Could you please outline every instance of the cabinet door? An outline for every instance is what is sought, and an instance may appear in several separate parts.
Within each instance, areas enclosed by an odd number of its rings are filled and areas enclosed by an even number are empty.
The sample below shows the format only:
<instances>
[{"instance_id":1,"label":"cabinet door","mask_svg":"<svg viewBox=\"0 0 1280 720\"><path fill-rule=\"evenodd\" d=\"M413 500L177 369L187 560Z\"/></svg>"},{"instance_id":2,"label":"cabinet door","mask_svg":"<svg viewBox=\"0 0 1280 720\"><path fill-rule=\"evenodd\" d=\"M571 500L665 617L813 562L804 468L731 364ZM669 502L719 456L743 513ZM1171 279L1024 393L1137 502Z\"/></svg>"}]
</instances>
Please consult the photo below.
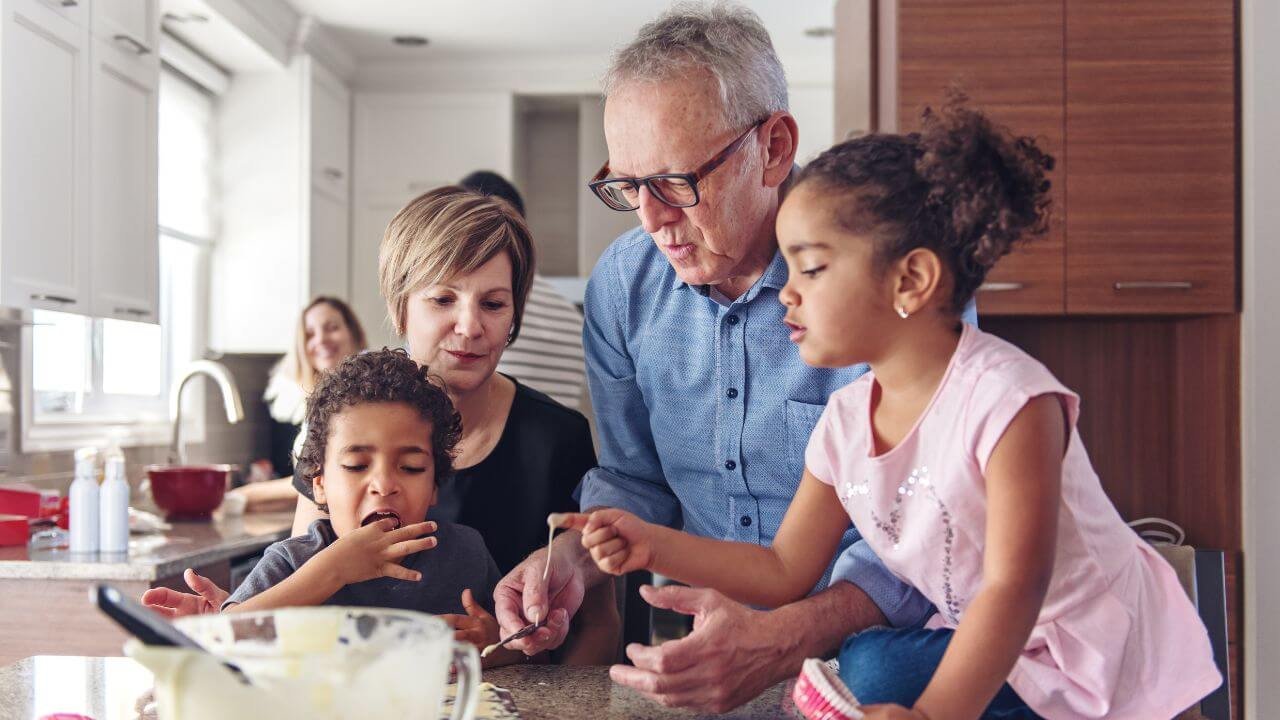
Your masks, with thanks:
<instances>
[{"instance_id":1,"label":"cabinet door","mask_svg":"<svg viewBox=\"0 0 1280 720\"><path fill-rule=\"evenodd\" d=\"M313 188L311 199L310 222L309 296L330 295L345 299L350 297L350 289L348 277L350 245L349 238L349 206L345 199L334 198L330 193Z\"/></svg>"},{"instance_id":2,"label":"cabinet door","mask_svg":"<svg viewBox=\"0 0 1280 720\"><path fill-rule=\"evenodd\" d=\"M157 207L158 68L150 64L139 65L133 55L97 38L93 43L91 96L93 111L91 135L93 152L92 241L93 274L90 280L93 315L103 317L158 322L158 230Z\"/></svg>"},{"instance_id":3,"label":"cabinet door","mask_svg":"<svg viewBox=\"0 0 1280 720\"><path fill-rule=\"evenodd\" d=\"M130 54L156 56L158 49L157 43L159 28L157 13L157 0L94 0L93 5L93 36L113 45Z\"/></svg>"},{"instance_id":4,"label":"cabinet door","mask_svg":"<svg viewBox=\"0 0 1280 720\"><path fill-rule=\"evenodd\" d=\"M87 30L38 0L6 0L3 6L2 109L3 118L0 145L3 177L2 222L0 226L0 305L87 313L89 175Z\"/></svg>"},{"instance_id":5,"label":"cabinet door","mask_svg":"<svg viewBox=\"0 0 1280 720\"><path fill-rule=\"evenodd\" d=\"M1236 246L1235 17L1233 0L1148 0L1117 3L1100 0L1066 0L1067 189L1071 204L1067 222L1068 311L1072 313L1184 313L1233 312L1236 308Z\"/></svg>"},{"instance_id":6,"label":"cabinet door","mask_svg":"<svg viewBox=\"0 0 1280 720\"><path fill-rule=\"evenodd\" d=\"M971 98L970 103L1016 134L1035 137L1041 149L1055 156L1058 163L1051 177L1053 213L1048 233L1023 245L998 262L979 291L977 301L980 314L1060 314L1065 311L1063 219L1065 215L1063 76L1063 0L1021 0L1016 3L969 0L898 0L898 128L904 132L918 129L923 108L942 104L946 87L955 83Z\"/></svg>"},{"instance_id":7,"label":"cabinet door","mask_svg":"<svg viewBox=\"0 0 1280 720\"><path fill-rule=\"evenodd\" d=\"M342 82L313 60L310 63L310 77L311 179L316 188L328 193L345 204L349 203L351 126L351 95Z\"/></svg>"}]
</instances>

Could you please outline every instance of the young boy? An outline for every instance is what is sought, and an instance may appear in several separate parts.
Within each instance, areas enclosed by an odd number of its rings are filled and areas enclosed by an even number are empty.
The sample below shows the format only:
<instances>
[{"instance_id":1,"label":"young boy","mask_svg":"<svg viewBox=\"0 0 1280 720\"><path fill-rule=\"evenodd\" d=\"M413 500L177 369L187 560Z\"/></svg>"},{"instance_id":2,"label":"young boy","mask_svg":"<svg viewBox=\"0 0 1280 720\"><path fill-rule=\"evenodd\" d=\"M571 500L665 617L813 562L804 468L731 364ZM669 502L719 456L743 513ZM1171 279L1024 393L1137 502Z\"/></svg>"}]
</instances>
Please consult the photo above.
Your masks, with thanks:
<instances>
[{"instance_id":1,"label":"young boy","mask_svg":"<svg viewBox=\"0 0 1280 720\"><path fill-rule=\"evenodd\" d=\"M452 459L461 424L445 392L404 351L384 349L350 357L319 380L307 405L307 434L298 461L299 472L312 480L313 498L330 517L313 522L307 534L271 544L254 570L222 606L224 613L321 604L407 609L442 615L456 628L458 638L482 647L498 640L498 624L485 608L492 608L492 590L501 576L480 535L468 526L423 521L436 498L436 480L452 472ZM516 651L502 650L486 659L486 667L518 659Z\"/></svg>"}]
</instances>

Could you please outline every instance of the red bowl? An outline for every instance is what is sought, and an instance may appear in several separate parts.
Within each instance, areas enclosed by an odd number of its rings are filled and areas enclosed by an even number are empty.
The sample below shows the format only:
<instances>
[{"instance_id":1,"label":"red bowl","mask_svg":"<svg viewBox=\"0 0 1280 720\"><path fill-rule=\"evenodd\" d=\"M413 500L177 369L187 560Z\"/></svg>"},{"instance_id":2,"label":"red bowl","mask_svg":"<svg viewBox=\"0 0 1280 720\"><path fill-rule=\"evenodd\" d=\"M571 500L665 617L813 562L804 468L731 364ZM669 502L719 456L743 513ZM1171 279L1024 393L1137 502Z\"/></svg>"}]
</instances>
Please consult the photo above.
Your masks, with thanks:
<instances>
[{"instance_id":1,"label":"red bowl","mask_svg":"<svg viewBox=\"0 0 1280 720\"><path fill-rule=\"evenodd\" d=\"M234 467L229 465L203 465L199 466L150 466L146 468L150 483L151 494L157 506L165 512L167 520L195 520L208 519L211 512L221 504L227 487L230 473Z\"/></svg>"}]
</instances>

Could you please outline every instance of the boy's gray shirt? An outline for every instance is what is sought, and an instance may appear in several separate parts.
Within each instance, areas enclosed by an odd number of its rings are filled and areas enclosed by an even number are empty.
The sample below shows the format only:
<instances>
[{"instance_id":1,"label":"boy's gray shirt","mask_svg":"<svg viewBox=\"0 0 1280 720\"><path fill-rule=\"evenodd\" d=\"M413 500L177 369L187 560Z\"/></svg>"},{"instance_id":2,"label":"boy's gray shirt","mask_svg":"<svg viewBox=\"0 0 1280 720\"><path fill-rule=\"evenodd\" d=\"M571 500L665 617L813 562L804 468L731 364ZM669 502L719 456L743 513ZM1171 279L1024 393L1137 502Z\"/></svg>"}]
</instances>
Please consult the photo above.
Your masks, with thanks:
<instances>
[{"instance_id":1,"label":"boy's gray shirt","mask_svg":"<svg viewBox=\"0 0 1280 720\"><path fill-rule=\"evenodd\" d=\"M401 564L422 574L422 580L414 582L385 577L346 585L322 604L414 610L433 614L466 613L460 601L463 589L470 588L477 602L488 611L493 612L492 591L502 577L479 533L470 527L438 521L436 547L407 556ZM305 563L337 539L329 520L321 519L312 523L305 535L288 538L270 545L251 573L222 605L224 611L229 605L240 603L280 583Z\"/></svg>"}]
</instances>

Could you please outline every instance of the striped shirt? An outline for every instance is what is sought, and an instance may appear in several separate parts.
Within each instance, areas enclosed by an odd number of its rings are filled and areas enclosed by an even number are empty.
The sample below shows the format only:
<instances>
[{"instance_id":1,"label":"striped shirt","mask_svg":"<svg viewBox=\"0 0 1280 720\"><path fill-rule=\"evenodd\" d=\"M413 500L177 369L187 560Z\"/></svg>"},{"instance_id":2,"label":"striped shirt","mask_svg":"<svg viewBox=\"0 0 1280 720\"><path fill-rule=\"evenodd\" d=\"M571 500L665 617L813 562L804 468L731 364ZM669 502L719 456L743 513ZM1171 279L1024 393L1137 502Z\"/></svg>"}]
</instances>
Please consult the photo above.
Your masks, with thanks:
<instances>
[{"instance_id":1,"label":"striped shirt","mask_svg":"<svg viewBox=\"0 0 1280 720\"><path fill-rule=\"evenodd\" d=\"M520 380L524 384L542 392L569 408L579 409L586 380L582 339L583 319L577 308L544 279L536 275L525 307L519 337L503 353L497 369Z\"/></svg>"}]
</instances>

